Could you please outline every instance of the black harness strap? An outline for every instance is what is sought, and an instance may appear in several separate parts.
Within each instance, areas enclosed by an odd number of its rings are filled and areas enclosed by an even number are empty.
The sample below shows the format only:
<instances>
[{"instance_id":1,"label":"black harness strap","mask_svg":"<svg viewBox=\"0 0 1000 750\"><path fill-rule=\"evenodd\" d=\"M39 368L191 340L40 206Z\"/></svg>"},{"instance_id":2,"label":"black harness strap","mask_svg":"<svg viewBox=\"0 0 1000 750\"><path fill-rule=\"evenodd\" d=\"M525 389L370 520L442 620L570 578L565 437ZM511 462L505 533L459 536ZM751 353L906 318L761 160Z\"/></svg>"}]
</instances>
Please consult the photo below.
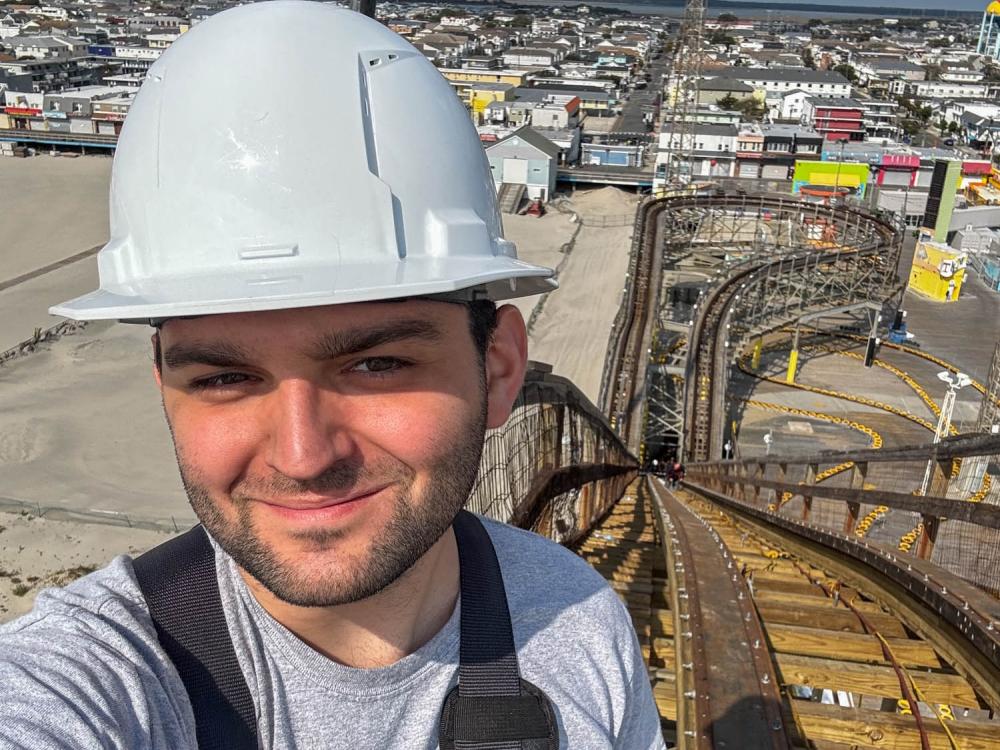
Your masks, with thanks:
<instances>
[{"instance_id":1,"label":"black harness strap","mask_svg":"<svg viewBox=\"0 0 1000 750\"><path fill-rule=\"evenodd\" d=\"M491 540L480 520L468 511L461 511L453 522L460 562L461 612L459 683L447 696L442 711L439 733L440 750L558 750L558 730L551 702L539 688L520 678L509 608L499 563Z\"/></svg>"},{"instance_id":2,"label":"black harness strap","mask_svg":"<svg viewBox=\"0 0 1000 750\"><path fill-rule=\"evenodd\" d=\"M194 715L199 750L257 750L256 714L252 698L238 663L226 623L217 582L214 551L201 525L139 556L133 563L137 579L145 598L161 644L177 670L188 692Z\"/></svg>"},{"instance_id":3,"label":"black harness strap","mask_svg":"<svg viewBox=\"0 0 1000 750\"><path fill-rule=\"evenodd\" d=\"M453 523L460 559L461 598L459 683L446 697L438 730L441 750L558 750L559 742L555 713L550 701L539 688L520 678L508 605L501 572L492 542L478 517L462 510ZM218 589L213 550L203 529L199 526L145 553L134 561L137 579L145 597L162 646L175 665L188 692L195 718L199 750L257 750L256 712L230 639Z\"/></svg>"}]
</instances>

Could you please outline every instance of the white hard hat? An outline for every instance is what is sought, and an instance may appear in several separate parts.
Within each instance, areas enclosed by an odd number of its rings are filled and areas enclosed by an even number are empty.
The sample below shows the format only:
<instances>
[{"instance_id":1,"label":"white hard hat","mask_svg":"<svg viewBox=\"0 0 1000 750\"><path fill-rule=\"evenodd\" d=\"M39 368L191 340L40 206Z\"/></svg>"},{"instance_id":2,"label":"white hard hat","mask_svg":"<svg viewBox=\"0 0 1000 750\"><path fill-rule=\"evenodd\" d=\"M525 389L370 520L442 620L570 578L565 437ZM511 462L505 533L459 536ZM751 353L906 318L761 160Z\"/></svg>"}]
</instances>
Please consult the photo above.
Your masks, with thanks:
<instances>
[{"instance_id":1,"label":"white hard hat","mask_svg":"<svg viewBox=\"0 0 1000 750\"><path fill-rule=\"evenodd\" d=\"M52 308L52 313L76 319L150 319L288 308L462 292L455 297L501 300L555 289L551 270L518 261L514 245L504 239L490 167L474 127L451 87L418 50L382 25L358 13L313 2L280 0L243 6L220 13L183 34L152 66L123 127L114 161L111 188L111 239L98 256L101 289Z\"/></svg>"}]
</instances>

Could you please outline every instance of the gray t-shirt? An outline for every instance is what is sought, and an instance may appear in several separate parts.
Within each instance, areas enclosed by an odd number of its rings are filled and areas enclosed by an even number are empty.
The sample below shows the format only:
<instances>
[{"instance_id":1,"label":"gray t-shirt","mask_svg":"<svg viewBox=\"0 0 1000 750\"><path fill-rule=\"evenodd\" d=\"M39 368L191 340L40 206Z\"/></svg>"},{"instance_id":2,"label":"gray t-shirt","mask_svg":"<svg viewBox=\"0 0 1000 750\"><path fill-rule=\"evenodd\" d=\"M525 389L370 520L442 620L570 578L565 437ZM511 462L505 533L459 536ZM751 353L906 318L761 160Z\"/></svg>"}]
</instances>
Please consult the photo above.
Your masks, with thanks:
<instances>
[{"instance_id":1,"label":"gray t-shirt","mask_svg":"<svg viewBox=\"0 0 1000 750\"><path fill-rule=\"evenodd\" d=\"M122 555L106 567L65 587L41 592L31 613L0 628L0 748L60 749L195 750L196 744L192 711L180 679L160 647L128 558ZM664 747L646 669L627 610L601 577L575 554L537 535L486 520L503 571L522 676L544 690L555 705L563 749L618 748L629 750ZM437 748L437 724L444 696L457 683L459 607L442 630L416 652L385 668L359 669L342 666L312 649L263 611L238 574L233 560L216 546L216 566L230 634L256 707L261 747L282 749Z\"/></svg>"}]
</instances>

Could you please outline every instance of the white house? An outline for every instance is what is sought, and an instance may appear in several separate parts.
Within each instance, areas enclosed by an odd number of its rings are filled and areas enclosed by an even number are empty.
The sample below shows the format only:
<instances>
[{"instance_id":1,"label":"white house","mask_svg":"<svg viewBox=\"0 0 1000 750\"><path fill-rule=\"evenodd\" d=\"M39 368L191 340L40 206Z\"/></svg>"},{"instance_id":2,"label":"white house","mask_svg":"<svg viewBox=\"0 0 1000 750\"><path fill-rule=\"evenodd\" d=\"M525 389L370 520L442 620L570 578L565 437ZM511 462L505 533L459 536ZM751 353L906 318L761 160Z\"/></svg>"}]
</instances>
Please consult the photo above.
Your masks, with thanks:
<instances>
[{"instance_id":1,"label":"white house","mask_svg":"<svg viewBox=\"0 0 1000 750\"><path fill-rule=\"evenodd\" d=\"M545 49L516 47L506 50L503 54L502 60L504 65L515 67L519 66L524 67L551 67L555 64L557 56L554 52Z\"/></svg>"},{"instance_id":2,"label":"white house","mask_svg":"<svg viewBox=\"0 0 1000 750\"><path fill-rule=\"evenodd\" d=\"M983 98L987 96L988 88L984 84L960 83L941 81L922 81L920 82L907 82L903 90L906 95L934 99L954 99L963 98L968 99Z\"/></svg>"},{"instance_id":3,"label":"white house","mask_svg":"<svg viewBox=\"0 0 1000 750\"><path fill-rule=\"evenodd\" d=\"M557 172L557 162L560 150L558 146L536 132L528 125L516 131L506 138L486 147L485 151L490 164L493 180L502 199L505 185L524 186L528 197L532 199L548 200L555 189Z\"/></svg>"},{"instance_id":4,"label":"white house","mask_svg":"<svg viewBox=\"0 0 1000 750\"><path fill-rule=\"evenodd\" d=\"M743 82L755 88L764 90L769 94L775 95L791 92L797 89L813 96L838 97L850 97L852 89L851 83L841 74L827 70L814 70L807 68L734 68L723 70L721 75Z\"/></svg>"}]
</instances>

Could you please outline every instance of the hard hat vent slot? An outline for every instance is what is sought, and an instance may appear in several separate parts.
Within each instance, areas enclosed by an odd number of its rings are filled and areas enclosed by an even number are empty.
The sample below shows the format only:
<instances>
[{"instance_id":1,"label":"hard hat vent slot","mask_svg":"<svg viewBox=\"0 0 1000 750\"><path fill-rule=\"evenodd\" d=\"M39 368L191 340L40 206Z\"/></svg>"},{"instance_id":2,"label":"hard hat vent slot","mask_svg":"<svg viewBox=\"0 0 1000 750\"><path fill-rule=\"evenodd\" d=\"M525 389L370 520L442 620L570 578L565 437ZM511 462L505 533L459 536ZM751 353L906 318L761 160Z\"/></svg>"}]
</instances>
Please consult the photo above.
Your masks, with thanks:
<instances>
[{"instance_id":1,"label":"hard hat vent slot","mask_svg":"<svg viewBox=\"0 0 1000 750\"><path fill-rule=\"evenodd\" d=\"M246 247L239 249L238 254L241 259L246 260L250 260L271 258L292 257L298 255L298 248L297 244L282 244L280 245L266 245Z\"/></svg>"},{"instance_id":2,"label":"hard hat vent slot","mask_svg":"<svg viewBox=\"0 0 1000 750\"><path fill-rule=\"evenodd\" d=\"M401 55L399 51L377 50L368 50L361 54L369 69L386 66L400 59Z\"/></svg>"}]
</instances>

